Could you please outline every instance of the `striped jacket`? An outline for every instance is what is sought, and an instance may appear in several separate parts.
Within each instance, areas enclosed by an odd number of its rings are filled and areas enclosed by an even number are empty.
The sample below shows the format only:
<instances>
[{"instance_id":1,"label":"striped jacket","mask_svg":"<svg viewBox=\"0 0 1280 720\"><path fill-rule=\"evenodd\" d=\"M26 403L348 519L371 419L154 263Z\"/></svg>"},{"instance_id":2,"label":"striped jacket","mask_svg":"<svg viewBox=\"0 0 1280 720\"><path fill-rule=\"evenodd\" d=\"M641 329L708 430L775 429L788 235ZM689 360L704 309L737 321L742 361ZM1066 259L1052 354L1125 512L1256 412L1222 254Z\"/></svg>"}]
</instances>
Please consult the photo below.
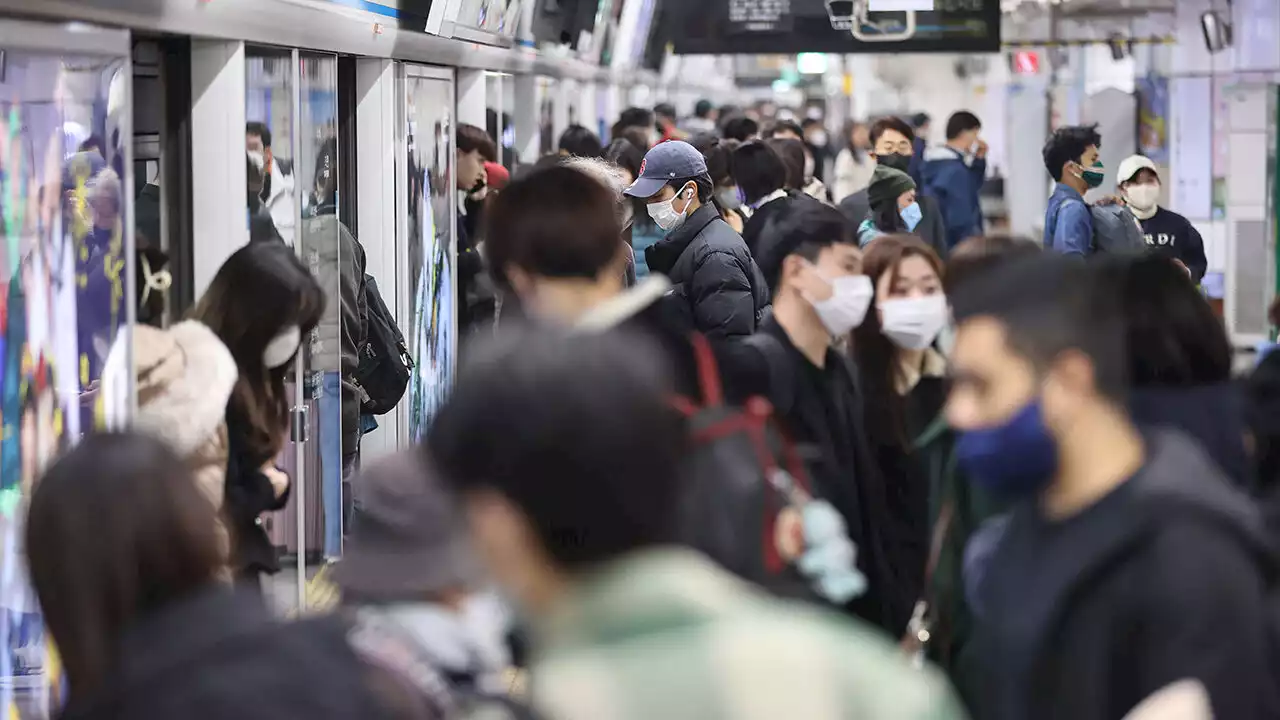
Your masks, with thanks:
<instances>
[{"instance_id":1,"label":"striped jacket","mask_svg":"<svg viewBox=\"0 0 1280 720\"><path fill-rule=\"evenodd\" d=\"M691 551L652 550L618 562L580 582L563 605L538 628L539 649L530 673L532 701L546 717L568 720L956 720L965 717L946 682L936 672L912 670L894 645L872 630L844 617L770 598L746 586Z\"/></svg>"}]
</instances>

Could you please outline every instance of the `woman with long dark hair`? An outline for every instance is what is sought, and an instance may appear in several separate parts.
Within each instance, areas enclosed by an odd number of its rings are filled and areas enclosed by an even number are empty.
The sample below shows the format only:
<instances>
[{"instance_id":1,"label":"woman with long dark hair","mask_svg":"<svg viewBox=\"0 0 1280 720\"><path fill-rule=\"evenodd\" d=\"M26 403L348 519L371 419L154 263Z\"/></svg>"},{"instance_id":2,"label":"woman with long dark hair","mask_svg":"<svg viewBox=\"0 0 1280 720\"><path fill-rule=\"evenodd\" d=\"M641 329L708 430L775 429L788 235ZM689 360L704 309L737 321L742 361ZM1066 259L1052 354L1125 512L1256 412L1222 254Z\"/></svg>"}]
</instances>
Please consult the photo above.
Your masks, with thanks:
<instances>
[{"instance_id":1,"label":"woman with long dark hair","mask_svg":"<svg viewBox=\"0 0 1280 720\"><path fill-rule=\"evenodd\" d=\"M304 338L309 338L321 319L326 297L320 285L287 245L269 242L249 244L236 252L223 264L191 315L216 333L236 360L239 375L227 409L229 455L224 506L229 522L233 546L232 567L240 581L257 585L262 573L274 574L280 570L276 549L261 525L260 514L282 508L287 501L291 480L274 464L288 437L290 400L284 380Z\"/></svg>"},{"instance_id":2,"label":"woman with long dark hair","mask_svg":"<svg viewBox=\"0 0 1280 720\"><path fill-rule=\"evenodd\" d=\"M885 545L892 567L900 569L900 586L913 597L921 597L925 589L932 503L941 501L933 489L951 486L953 434L941 417L946 395L945 383L946 361L933 345L949 316L943 285L943 265L935 253L914 236L888 234L873 241L864 256L863 272L872 280L875 308L854 331L853 351L863 379L867 433L881 476L886 479L889 514Z\"/></svg>"},{"instance_id":3,"label":"woman with long dark hair","mask_svg":"<svg viewBox=\"0 0 1280 720\"><path fill-rule=\"evenodd\" d=\"M162 440L137 434L92 434L48 469L31 498L25 537L32 582L68 679L67 702L59 717L65 720L106 720L110 718L183 718L187 720L255 720L299 716L314 718L386 718L393 704L384 703L373 682L387 673L361 662L348 644L346 625L331 617L288 624L275 620L261 598L233 592L224 579L226 555L214 505L199 489L187 466Z\"/></svg>"}]
</instances>

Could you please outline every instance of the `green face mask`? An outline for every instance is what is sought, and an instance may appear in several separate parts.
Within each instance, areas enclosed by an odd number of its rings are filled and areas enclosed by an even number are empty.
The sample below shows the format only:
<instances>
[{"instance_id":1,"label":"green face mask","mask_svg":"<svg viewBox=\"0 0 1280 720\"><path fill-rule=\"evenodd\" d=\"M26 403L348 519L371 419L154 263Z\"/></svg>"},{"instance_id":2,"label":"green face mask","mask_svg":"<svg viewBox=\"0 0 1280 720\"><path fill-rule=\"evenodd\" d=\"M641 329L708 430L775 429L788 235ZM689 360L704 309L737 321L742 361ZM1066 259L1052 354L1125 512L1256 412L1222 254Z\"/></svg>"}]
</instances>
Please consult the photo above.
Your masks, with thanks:
<instances>
[{"instance_id":1,"label":"green face mask","mask_svg":"<svg viewBox=\"0 0 1280 720\"><path fill-rule=\"evenodd\" d=\"M1089 188L1096 188L1102 185L1105 178L1104 169L1104 164L1100 161L1096 161L1089 169L1085 169L1082 173L1082 178Z\"/></svg>"}]
</instances>

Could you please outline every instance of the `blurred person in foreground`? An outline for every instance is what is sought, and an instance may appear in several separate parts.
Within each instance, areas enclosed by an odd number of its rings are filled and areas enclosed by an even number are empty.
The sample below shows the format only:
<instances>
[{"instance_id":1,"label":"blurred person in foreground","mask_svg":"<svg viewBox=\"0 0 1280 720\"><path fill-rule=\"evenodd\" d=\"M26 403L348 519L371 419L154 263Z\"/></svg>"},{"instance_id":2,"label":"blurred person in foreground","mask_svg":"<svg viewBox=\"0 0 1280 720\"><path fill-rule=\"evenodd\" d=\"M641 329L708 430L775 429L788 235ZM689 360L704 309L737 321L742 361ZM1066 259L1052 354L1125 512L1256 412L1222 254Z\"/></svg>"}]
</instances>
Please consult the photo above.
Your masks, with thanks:
<instances>
[{"instance_id":1,"label":"blurred person in foreground","mask_svg":"<svg viewBox=\"0 0 1280 720\"><path fill-rule=\"evenodd\" d=\"M1161 181L1154 162L1144 155L1133 155L1120 162L1117 175L1120 193L1128 207L1141 224L1146 243L1153 253L1174 261L1199 285L1207 269L1207 262L1203 240L1198 230L1183 216L1159 205L1158 201L1161 189Z\"/></svg>"},{"instance_id":2,"label":"blurred person in foreground","mask_svg":"<svg viewBox=\"0 0 1280 720\"><path fill-rule=\"evenodd\" d=\"M69 681L63 720L105 720L111 718L183 718L187 720L253 720L284 717L345 718L393 718L373 694L374 669L361 663L349 646L345 625L328 618L285 624L274 619L260 597L235 593L222 579L227 561L214 506L199 490L186 465L159 440L130 434L91 435L49 469L32 496L25 537L33 585Z\"/></svg>"},{"instance_id":3,"label":"blurred person in foreground","mask_svg":"<svg viewBox=\"0 0 1280 720\"><path fill-rule=\"evenodd\" d=\"M584 325L619 325L656 337L669 352L668 360L682 390L694 394L698 387L687 337L677 327L684 323L668 321L665 296L672 285L662 276L650 275L628 291L624 284L625 269L629 250L621 240L623 201L614 188L574 165L542 169L511 183L493 205L491 219L491 238L485 250L496 282L515 293L527 316L536 322L563 326Z\"/></svg>"},{"instance_id":4,"label":"blurred person in foreground","mask_svg":"<svg viewBox=\"0 0 1280 720\"><path fill-rule=\"evenodd\" d=\"M664 238L646 250L646 262L650 271L667 276L684 305L670 304L681 310L678 327L686 332L696 330L714 341L745 337L754 333L768 306L768 289L743 238L722 219L714 200L714 186L703 157L693 146L683 141L673 140L656 146L646 154L640 177L624 192L627 196L645 200L647 213L666 234Z\"/></svg>"},{"instance_id":5,"label":"blurred person in foreground","mask_svg":"<svg viewBox=\"0 0 1280 720\"><path fill-rule=\"evenodd\" d=\"M1128 406L1135 422L1141 426L1178 428L1199 443L1237 488L1246 488L1252 480L1246 448L1243 388L1232 377L1233 349L1222 322L1182 269L1159 255L1102 258L1101 277L1118 292L1125 321L1127 355L1129 364L1128 381L1132 389Z\"/></svg>"},{"instance_id":6,"label":"blurred person in foreground","mask_svg":"<svg viewBox=\"0 0 1280 720\"><path fill-rule=\"evenodd\" d=\"M881 166L908 173L912 159L912 130L904 121L895 117L888 117L875 121L869 129L868 138L871 145L870 157L872 161L866 183L862 188L844 197L837 206L855 228L859 226L872 214L869 198L870 183L874 181L876 168ZM937 199L918 193L915 199L921 210L921 220L913 232L926 242L942 258L946 259L949 250L941 211Z\"/></svg>"},{"instance_id":7,"label":"blurred person in foreground","mask_svg":"<svg viewBox=\"0 0 1280 720\"><path fill-rule=\"evenodd\" d=\"M389 658L443 716L450 708L482 702L496 706L506 692L502 678L512 659L504 641L508 624L507 611L493 594L484 592L485 578L471 547L457 503L428 466L422 453L416 449L387 456L359 472L361 513L346 542L343 557L335 567L334 579L355 628L355 648L373 658Z\"/></svg>"},{"instance_id":8,"label":"blurred person in foreground","mask_svg":"<svg viewBox=\"0 0 1280 720\"><path fill-rule=\"evenodd\" d=\"M634 717L680 719L777 717L834 718L961 718L945 684L933 672L913 672L885 639L837 617L769 598L734 578L695 552L677 547L674 523L681 495L681 465L688 437L683 418L665 399L672 390L656 350L641 338L612 333L567 335L541 330L495 338L472 358L449 401L434 421L424 449L462 498L478 548L496 578L535 627L530 693L543 715L564 720Z\"/></svg>"},{"instance_id":9,"label":"blurred person in foreground","mask_svg":"<svg viewBox=\"0 0 1280 720\"><path fill-rule=\"evenodd\" d=\"M977 620L975 635L984 675L978 703L983 718L1121 718L1145 699L1178 681L1193 681L1209 695L1215 718L1274 718L1275 674L1269 637L1274 610L1266 579L1278 571L1256 507L1234 489L1207 455L1181 432L1162 429L1143 434L1127 415L1124 321L1120 302L1090 266L1053 255L1008 264L964 288L953 301L959 331L951 359L953 383L947 406L948 421L961 433L957 446L961 466L973 482L1013 504L1005 522L987 526L968 544L965 579Z\"/></svg>"},{"instance_id":10,"label":"blurred person in foreground","mask_svg":"<svg viewBox=\"0 0 1280 720\"><path fill-rule=\"evenodd\" d=\"M1280 542L1280 353L1273 350L1265 355L1249 375L1245 385L1246 417L1248 429L1247 441L1252 454L1253 494L1258 498L1266 517L1270 534L1274 541ZM1272 326L1280 326L1280 297L1270 305L1268 316Z\"/></svg>"},{"instance_id":11,"label":"blurred person in foreground","mask_svg":"<svg viewBox=\"0 0 1280 720\"><path fill-rule=\"evenodd\" d=\"M897 581L892 554L898 543L892 524L884 478L880 476L866 435L865 398L857 369L836 348L832 338L844 339L862 323L875 294L870 279L863 272L863 253L838 210L804 197L782 208L765 228L759 257L773 292L773 312L750 343L760 355L757 385L763 387L783 428L795 442L812 449L812 479L815 493L830 502L841 514L850 538L857 546L857 565L868 581L868 592L846 609L898 638L906 627L915 596Z\"/></svg>"}]
</instances>

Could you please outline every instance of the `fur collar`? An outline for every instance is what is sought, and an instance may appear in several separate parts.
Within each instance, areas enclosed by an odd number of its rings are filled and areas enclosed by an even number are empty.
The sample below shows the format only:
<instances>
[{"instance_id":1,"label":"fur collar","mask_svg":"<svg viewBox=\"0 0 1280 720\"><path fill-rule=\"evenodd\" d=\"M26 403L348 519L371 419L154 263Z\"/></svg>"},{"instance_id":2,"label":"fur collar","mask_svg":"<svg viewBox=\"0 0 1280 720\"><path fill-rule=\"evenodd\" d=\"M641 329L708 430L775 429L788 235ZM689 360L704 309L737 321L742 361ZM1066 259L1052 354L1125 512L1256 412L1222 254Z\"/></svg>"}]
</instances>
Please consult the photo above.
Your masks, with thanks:
<instances>
[{"instance_id":1,"label":"fur collar","mask_svg":"<svg viewBox=\"0 0 1280 720\"><path fill-rule=\"evenodd\" d=\"M666 294L671 288L671 284L665 276L652 274L642 280L633 287L596 307L581 316L575 326L579 330L590 332L609 329L620 324L644 310Z\"/></svg>"},{"instance_id":2,"label":"fur collar","mask_svg":"<svg viewBox=\"0 0 1280 720\"><path fill-rule=\"evenodd\" d=\"M238 378L237 366L230 352L212 330L197 321L183 321L163 331L141 325L134 329L134 364L136 371L139 405L133 427L166 440L178 454L187 455L204 445L224 421L228 401ZM177 373L149 383L148 372L163 364L176 367Z\"/></svg>"}]
</instances>

